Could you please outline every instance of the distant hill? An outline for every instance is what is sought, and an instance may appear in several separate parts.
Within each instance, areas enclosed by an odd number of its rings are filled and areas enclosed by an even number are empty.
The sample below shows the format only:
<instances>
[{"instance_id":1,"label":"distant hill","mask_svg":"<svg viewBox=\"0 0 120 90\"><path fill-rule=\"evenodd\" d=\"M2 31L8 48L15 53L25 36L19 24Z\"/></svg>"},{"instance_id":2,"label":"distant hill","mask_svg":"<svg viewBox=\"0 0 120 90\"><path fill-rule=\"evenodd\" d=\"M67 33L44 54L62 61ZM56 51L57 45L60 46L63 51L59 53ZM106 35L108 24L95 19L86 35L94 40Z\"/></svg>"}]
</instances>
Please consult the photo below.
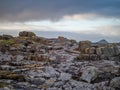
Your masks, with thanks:
<instances>
[{"instance_id":1,"label":"distant hill","mask_svg":"<svg viewBox=\"0 0 120 90\"><path fill-rule=\"evenodd\" d=\"M100 44L109 44L107 43L109 42L104 39L101 40L95 43Z\"/></svg>"}]
</instances>

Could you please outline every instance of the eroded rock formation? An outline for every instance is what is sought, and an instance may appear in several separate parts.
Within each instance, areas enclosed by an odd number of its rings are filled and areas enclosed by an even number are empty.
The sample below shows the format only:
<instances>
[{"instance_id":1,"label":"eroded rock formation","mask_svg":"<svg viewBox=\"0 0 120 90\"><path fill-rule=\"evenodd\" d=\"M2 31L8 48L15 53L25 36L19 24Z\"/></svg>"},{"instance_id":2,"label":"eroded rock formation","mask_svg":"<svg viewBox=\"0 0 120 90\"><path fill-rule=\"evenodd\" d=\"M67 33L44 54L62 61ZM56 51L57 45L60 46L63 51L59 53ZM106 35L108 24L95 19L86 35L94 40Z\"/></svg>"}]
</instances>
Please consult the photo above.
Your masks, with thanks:
<instances>
[{"instance_id":1,"label":"eroded rock formation","mask_svg":"<svg viewBox=\"0 0 120 90\"><path fill-rule=\"evenodd\" d=\"M9 39L4 39L0 37L1 41L0 42L0 90L119 90L120 88L120 48L119 44L110 44L108 43L104 45L94 44L92 42L88 41L81 41L78 43L74 40L70 40L61 36L57 38L48 39L46 38L36 36L33 32L22 31L24 32L20 32L18 37L13 37Z\"/></svg>"}]
</instances>

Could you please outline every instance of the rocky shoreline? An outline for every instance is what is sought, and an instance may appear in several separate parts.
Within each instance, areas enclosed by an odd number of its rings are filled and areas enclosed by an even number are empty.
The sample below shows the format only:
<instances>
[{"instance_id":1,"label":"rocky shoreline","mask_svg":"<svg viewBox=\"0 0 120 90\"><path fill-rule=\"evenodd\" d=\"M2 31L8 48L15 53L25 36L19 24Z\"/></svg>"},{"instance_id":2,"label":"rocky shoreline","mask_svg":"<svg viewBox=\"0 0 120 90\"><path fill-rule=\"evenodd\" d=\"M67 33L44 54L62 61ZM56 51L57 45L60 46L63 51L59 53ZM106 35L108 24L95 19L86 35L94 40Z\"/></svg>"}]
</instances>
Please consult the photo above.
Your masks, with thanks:
<instances>
[{"instance_id":1,"label":"rocky shoreline","mask_svg":"<svg viewBox=\"0 0 120 90\"><path fill-rule=\"evenodd\" d=\"M18 37L14 37L10 35L1 35L0 38L0 90L120 90L120 44L118 43L93 43L89 41L83 41L77 42L74 40L70 40L61 36L57 38L52 38L50 39L36 36L35 33L31 32L23 31L24 32L20 32Z\"/></svg>"}]
</instances>

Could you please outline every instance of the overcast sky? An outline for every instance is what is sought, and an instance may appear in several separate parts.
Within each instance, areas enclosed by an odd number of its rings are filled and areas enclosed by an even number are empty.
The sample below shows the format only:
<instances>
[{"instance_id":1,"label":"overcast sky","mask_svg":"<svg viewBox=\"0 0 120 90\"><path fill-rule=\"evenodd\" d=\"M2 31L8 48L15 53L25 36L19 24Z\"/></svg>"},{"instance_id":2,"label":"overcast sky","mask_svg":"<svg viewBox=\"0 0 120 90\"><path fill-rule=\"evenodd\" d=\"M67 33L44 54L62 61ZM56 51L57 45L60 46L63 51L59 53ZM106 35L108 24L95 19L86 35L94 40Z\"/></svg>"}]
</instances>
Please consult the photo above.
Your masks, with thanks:
<instances>
[{"instance_id":1,"label":"overcast sky","mask_svg":"<svg viewBox=\"0 0 120 90\"><path fill-rule=\"evenodd\" d=\"M120 0L0 0L0 34L6 33L9 34L15 35L20 31L26 30L33 31L38 35L40 36L49 37L56 37L59 35L79 40L87 40L97 41L101 39L105 39L111 42L120 42Z\"/></svg>"}]
</instances>

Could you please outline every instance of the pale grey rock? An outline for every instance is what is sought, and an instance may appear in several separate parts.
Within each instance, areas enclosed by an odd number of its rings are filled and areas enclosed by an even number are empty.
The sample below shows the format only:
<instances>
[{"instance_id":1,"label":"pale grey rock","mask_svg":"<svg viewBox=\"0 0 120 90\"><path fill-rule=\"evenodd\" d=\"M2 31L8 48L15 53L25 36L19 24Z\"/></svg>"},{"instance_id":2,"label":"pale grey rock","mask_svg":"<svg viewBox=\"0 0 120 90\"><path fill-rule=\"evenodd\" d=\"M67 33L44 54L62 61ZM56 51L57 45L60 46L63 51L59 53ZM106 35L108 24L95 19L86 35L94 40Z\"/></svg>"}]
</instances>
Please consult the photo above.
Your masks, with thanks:
<instances>
[{"instance_id":1,"label":"pale grey rock","mask_svg":"<svg viewBox=\"0 0 120 90\"><path fill-rule=\"evenodd\" d=\"M52 78L59 76L59 72L57 72L54 68L50 66L46 66L45 69L45 76L48 77L52 77L50 78L54 77Z\"/></svg>"},{"instance_id":2,"label":"pale grey rock","mask_svg":"<svg viewBox=\"0 0 120 90\"><path fill-rule=\"evenodd\" d=\"M20 61L24 59L24 56L20 55L17 55L16 58L17 61Z\"/></svg>"},{"instance_id":3,"label":"pale grey rock","mask_svg":"<svg viewBox=\"0 0 120 90\"><path fill-rule=\"evenodd\" d=\"M15 47L10 47L10 51L16 51L18 49Z\"/></svg>"},{"instance_id":4,"label":"pale grey rock","mask_svg":"<svg viewBox=\"0 0 120 90\"><path fill-rule=\"evenodd\" d=\"M57 81L59 82L55 82L54 86L57 87L61 87L66 83L63 81Z\"/></svg>"},{"instance_id":5,"label":"pale grey rock","mask_svg":"<svg viewBox=\"0 0 120 90\"><path fill-rule=\"evenodd\" d=\"M11 61L13 57L12 55L3 54L0 56L0 60L3 61Z\"/></svg>"},{"instance_id":6,"label":"pale grey rock","mask_svg":"<svg viewBox=\"0 0 120 90\"><path fill-rule=\"evenodd\" d=\"M88 82L88 83L92 83L90 82L93 81L97 78L98 74L97 69L94 67L88 67L85 69L84 70L82 73L82 76L79 78L81 79Z\"/></svg>"},{"instance_id":7,"label":"pale grey rock","mask_svg":"<svg viewBox=\"0 0 120 90\"><path fill-rule=\"evenodd\" d=\"M73 90L95 90L93 89L92 88L93 85L91 84L78 81L74 80L70 80L70 83L71 87L74 87Z\"/></svg>"},{"instance_id":8,"label":"pale grey rock","mask_svg":"<svg viewBox=\"0 0 120 90\"><path fill-rule=\"evenodd\" d=\"M71 74L67 73L61 73L59 79L59 80L66 81L70 80L72 76Z\"/></svg>"},{"instance_id":9,"label":"pale grey rock","mask_svg":"<svg viewBox=\"0 0 120 90\"><path fill-rule=\"evenodd\" d=\"M51 88L46 89L48 90L62 90L64 89L53 87Z\"/></svg>"},{"instance_id":10,"label":"pale grey rock","mask_svg":"<svg viewBox=\"0 0 120 90\"><path fill-rule=\"evenodd\" d=\"M53 86L54 82L55 84L56 79L54 78L50 78L52 79L46 80L45 84L49 87Z\"/></svg>"}]
</instances>

